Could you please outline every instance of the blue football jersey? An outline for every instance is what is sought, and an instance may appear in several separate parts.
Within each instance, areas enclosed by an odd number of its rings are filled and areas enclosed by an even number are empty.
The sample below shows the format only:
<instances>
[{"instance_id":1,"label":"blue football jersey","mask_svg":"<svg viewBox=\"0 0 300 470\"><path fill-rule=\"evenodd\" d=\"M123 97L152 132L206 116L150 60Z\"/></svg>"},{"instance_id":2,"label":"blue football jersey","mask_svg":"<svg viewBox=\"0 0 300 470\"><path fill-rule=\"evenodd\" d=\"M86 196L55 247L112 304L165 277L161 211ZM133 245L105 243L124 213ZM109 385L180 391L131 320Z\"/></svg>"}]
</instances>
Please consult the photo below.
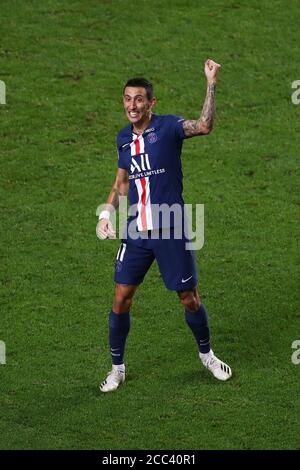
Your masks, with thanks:
<instances>
[{"instance_id":1,"label":"blue football jersey","mask_svg":"<svg viewBox=\"0 0 300 470\"><path fill-rule=\"evenodd\" d=\"M162 227L162 219L157 213L157 207L164 204L170 206L178 203L182 208L184 204L182 196L183 188L181 158L182 142L186 138L183 128L183 118L173 115L160 115L152 114L151 120L147 128L140 134L133 133L132 124L122 129L117 136L118 167L127 170L129 177L129 190L128 194L130 205L135 207L135 214L138 232ZM173 226L171 220L169 226Z\"/></svg>"}]
</instances>

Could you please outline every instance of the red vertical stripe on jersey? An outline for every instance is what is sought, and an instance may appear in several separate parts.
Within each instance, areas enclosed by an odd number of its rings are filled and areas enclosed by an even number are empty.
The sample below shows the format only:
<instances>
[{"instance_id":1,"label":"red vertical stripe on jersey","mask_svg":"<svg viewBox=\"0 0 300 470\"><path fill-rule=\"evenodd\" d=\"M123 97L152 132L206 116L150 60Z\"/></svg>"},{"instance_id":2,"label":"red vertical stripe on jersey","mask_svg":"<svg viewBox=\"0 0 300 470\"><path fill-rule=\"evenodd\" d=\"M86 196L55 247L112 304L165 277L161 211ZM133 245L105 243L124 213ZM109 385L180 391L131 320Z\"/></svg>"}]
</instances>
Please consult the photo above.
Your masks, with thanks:
<instances>
[{"instance_id":1,"label":"red vertical stripe on jersey","mask_svg":"<svg viewBox=\"0 0 300 470\"><path fill-rule=\"evenodd\" d=\"M141 210L141 218L143 230L147 230L147 226L146 209L146 179L144 178L142 178L140 179L143 190L141 198L142 205Z\"/></svg>"},{"instance_id":2,"label":"red vertical stripe on jersey","mask_svg":"<svg viewBox=\"0 0 300 470\"><path fill-rule=\"evenodd\" d=\"M134 143L135 143L135 147L136 155L139 154L140 154L140 145L139 138L137 137Z\"/></svg>"},{"instance_id":3,"label":"red vertical stripe on jersey","mask_svg":"<svg viewBox=\"0 0 300 470\"><path fill-rule=\"evenodd\" d=\"M139 179L141 180L140 181L143 189L141 197L141 205L142 203L141 210L141 216L142 226L143 230L147 230L147 226L146 209L146 181L144 177ZM135 146L136 154L140 154L140 144L138 136L135 142Z\"/></svg>"}]
</instances>

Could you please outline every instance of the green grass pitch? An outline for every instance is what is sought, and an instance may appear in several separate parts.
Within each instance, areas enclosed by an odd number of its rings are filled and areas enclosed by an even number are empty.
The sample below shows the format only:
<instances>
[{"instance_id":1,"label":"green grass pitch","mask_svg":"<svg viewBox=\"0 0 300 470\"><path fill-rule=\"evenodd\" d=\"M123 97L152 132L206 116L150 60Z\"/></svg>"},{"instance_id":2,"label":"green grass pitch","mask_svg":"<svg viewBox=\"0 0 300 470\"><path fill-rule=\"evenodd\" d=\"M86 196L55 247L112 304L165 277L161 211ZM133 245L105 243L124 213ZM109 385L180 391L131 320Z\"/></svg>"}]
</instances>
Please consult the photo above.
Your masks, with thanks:
<instances>
[{"instance_id":1,"label":"green grass pitch","mask_svg":"<svg viewBox=\"0 0 300 470\"><path fill-rule=\"evenodd\" d=\"M300 79L299 58L299 2L248 0L166 0L36 1L8 0L1 2L0 80L6 83L6 105L0 105L0 204L1 210L0 253L0 339L6 343L6 365L0 365L0 449L299 449L299 388L300 366L292 363L292 343L299 338L299 124L300 106L292 104L292 82ZM109 369L107 322L114 290L113 273L118 241L101 242L95 237L96 207L105 201L116 171L115 134L126 123L121 98L123 83L131 76L144 75L154 82L158 103L155 112L178 114L191 119L199 116L205 93L204 60L209 57L223 64L218 80L216 126L211 136L187 140L182 155L186 203L205 203L205 245L197 254L200 292L209 312L214 351L232 366L235 376L227 383L219 383L199 364L195 342L184 321L183 311L175 294L166 290L154 265L134 299L132 328L127 345L127 380L121 390L102 396L97 387Z\"/></svg>"}]
</instances>

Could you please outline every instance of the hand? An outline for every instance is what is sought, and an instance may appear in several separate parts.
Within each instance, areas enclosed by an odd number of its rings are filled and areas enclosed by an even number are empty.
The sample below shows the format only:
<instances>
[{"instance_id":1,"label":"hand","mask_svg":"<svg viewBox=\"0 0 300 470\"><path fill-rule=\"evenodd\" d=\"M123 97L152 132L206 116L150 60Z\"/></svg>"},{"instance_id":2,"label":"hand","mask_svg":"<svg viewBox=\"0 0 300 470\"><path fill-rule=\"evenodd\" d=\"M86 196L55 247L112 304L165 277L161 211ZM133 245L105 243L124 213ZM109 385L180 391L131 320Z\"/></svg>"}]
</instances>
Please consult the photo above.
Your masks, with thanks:
<instances>
[{"instance_id":1,"label":"hand","mask_svg":"<svg viewBox=\"0 0 300 470\"><path fill-rule=\"evenodd\" d=\"M204 69L207 80L210 83L215 83L217 78L217 75L221 66L221 65L217 63L210 59L207 59L205 63L205 67Z\"/></svg>"},{"instance_id":2,"label":"hand","mask_svg":"<svg viewBox=\"0 0 300 470\"><path fill-rule=\"evenodd\" d=\"M96 230L96 234L99 239L104 240L108 238L111 239L115 239L116 237L116 233L113 228L113 226L109 219L108 219L102 218L104 219L100 219L97 225Z\"/></svg>"}]
</instances>

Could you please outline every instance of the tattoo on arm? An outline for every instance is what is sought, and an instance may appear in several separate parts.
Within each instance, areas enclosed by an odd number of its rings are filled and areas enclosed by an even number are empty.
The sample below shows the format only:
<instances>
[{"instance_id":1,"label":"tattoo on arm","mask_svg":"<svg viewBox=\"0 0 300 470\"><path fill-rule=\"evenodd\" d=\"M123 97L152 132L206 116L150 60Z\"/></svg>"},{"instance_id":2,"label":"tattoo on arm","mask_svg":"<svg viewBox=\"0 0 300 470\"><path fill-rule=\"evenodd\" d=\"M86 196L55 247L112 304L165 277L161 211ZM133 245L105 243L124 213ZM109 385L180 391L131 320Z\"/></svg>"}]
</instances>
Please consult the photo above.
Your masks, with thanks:
<instances>
[{"instance_id":1,"label":"tattoo on arm","mask_svg":"<svg viewBox=\"0 0 300 470\"><path fill-rule=\"evenodd\" d=\"M183 123L183 128L186 136L188 137L200 135L207 134L212 130L215 112L215 101L216 83L208 84L207 92L201 115L198 120L185 120Z\"/></svg>"},{"instance_id":2,"label":"tattoo on arm","mask_svg":"<svg viewBox=\"0 0 300 470\"><path fill-rule=\"evenodd\" d=\"M111 193L112 199L110 203L116 208L114 209L117 209L119 205L119 192L117 188L113 188Z\"/></svg>"},{"instance_id":3,"label":"tattoo on arm","mask_svg":"<svg viewBox=\"0 0 300 470\"><path fill-rule=\"evenodd\" d=\"M209 130L211 130L213 126L213 122L215 113L215 96L216 84L214 83L208 85L207 93L202 112L200 119L207 126Z\"/></svg>"},{"instance_id":4,"label":"tattoo on arm","mask_svg":"<svg viewBox=\"0 0 300 470\"><path fill-rule=\"evenodd\" d=\"M198 121L194 120L185 120L183 123L183 127L185 134L187 137L197 135L199 134L198 129Z\"/></svg>"}]
</instances>

